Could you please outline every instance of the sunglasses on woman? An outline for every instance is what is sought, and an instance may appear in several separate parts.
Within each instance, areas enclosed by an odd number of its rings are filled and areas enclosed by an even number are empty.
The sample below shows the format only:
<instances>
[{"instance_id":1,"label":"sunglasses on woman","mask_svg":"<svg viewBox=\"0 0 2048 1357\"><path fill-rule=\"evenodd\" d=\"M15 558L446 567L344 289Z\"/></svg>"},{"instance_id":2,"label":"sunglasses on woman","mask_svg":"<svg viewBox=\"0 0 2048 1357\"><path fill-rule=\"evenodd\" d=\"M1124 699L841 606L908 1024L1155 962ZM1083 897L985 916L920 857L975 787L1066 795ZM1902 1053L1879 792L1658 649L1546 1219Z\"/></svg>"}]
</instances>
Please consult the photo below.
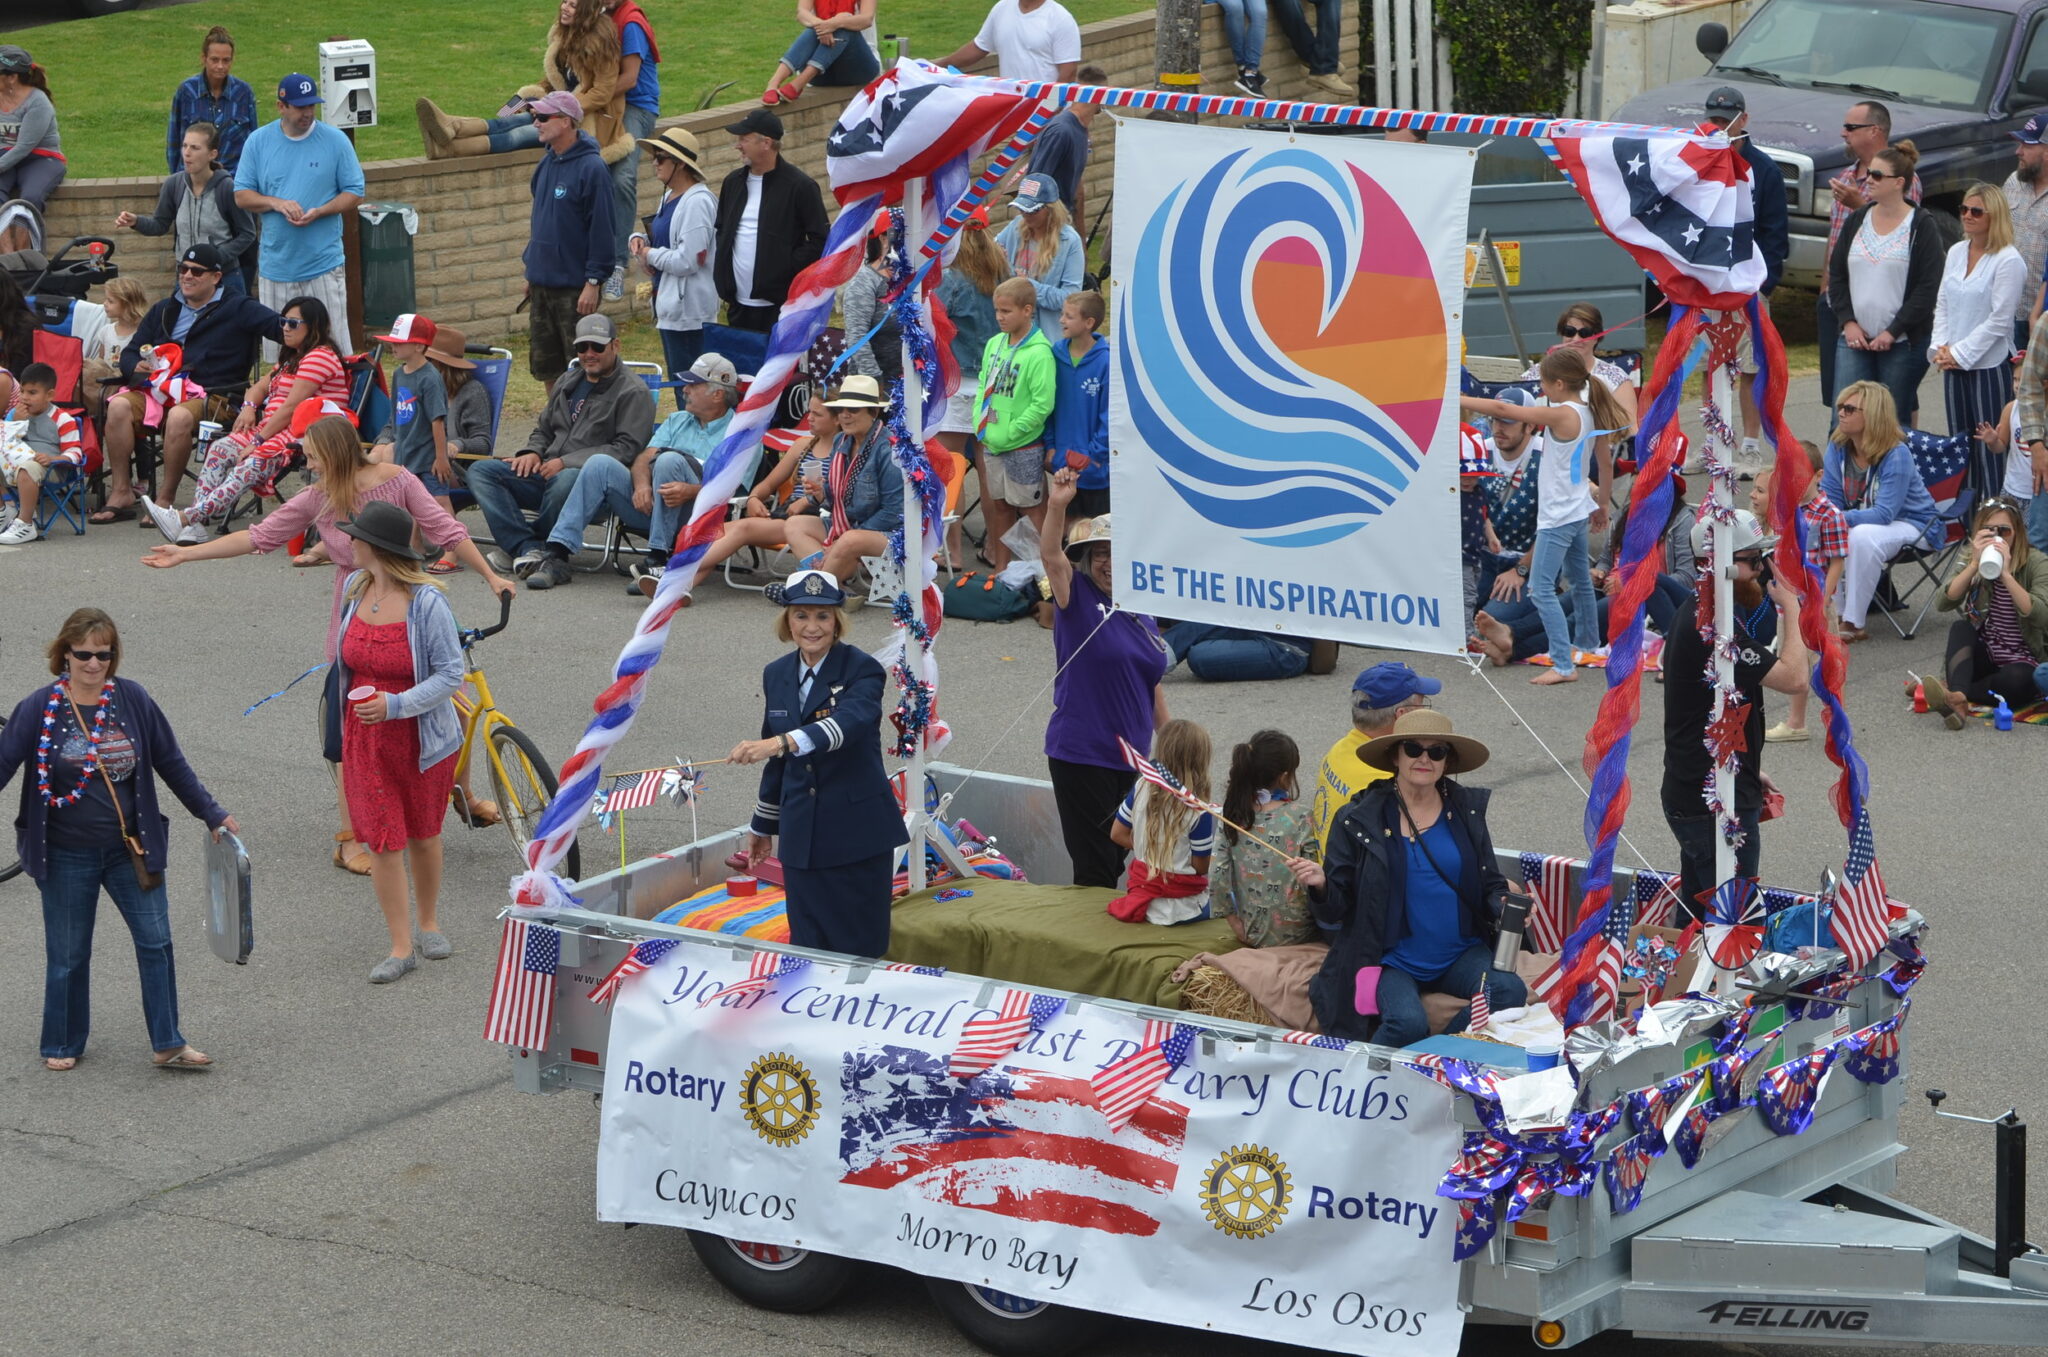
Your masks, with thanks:
<instances>
[{"instance_id":1,"label":"sunglasses on woman","mask_svg":"<svg viewBox=\"0 0 2048 1357\"><path fill-rule=\"evenodd\" d=\"M1843 416L1861 414L1861 406L1852 404L1843 403L1836 406L1836 414Z\"/></svg>"},{"instance_id":2,"label":"sunglasses on woman","mask_svg":"<svg viewBox=\"0 0 2048 1357\"><path fill-rule=\"evenodd\" d=\"M1582 338L1590 338L1596 336L1598 331L1591 327L1585 327L1569 324L1559 326L1558 333L1560 337L1569 339Z\"/></svg>"},{"instance_id":3,"label":"sunglasses on woman","mask_svg":"<svg viewBox=\"0 0 2048 1357\"><path fill-rule=\"evenodd\" d=\"M74 661L82 663L95 662L104 664L112 662L116 654L112 649L98 650L86 650L73 648L69 652L70 656Z\"/></svg>"},{"instance_id":4,"label":"sunglasses on woman","mask_svg":"<svg viewBox=\"0 0 2048 1357\"><path fill-rule=\"evenodd\" d=\"M1415 740L1404 740L1400 745L1401 752L1411 759L1426 759L1431 762L1440 763L1444 762L1451 752L1450 746L1443 744L1433 744L1425 745Z\"/></svg>"},{"instance_id":5,"label":"sunglasses on woman","mask_svg":"<svg viewBox=\"0 0 2048 1357\"><path fill-rule=\"evenodd\" d=\"M1988 210L1982 206L1975 206L1964 204L1959 209L1959 214L1964 217L1976 218L1988 216Z\"/></svg>"},{"instance_id":6,"label":"sunglasses on woman","mask_svg":"<svg viewBox=\"0 0 2048 1357\"><path fill-rule=\"evenodd\" d=\"M295 329L302 328L307 324L302 318L286 317L280 319L281 329Z\"/></svg>"},{"instance_id":7,"label":"sunglasses on woman","mask_svg":"<svg viewBox=\"0 0 2048 1357\"><path fill-rule=\"evenodd\" d=\"M1866 177L1869 181L1876 182L1896 178L1903 178L1903 175L1891 174L1872 168L1866 172Z\"/></svg>"}]
</instances>

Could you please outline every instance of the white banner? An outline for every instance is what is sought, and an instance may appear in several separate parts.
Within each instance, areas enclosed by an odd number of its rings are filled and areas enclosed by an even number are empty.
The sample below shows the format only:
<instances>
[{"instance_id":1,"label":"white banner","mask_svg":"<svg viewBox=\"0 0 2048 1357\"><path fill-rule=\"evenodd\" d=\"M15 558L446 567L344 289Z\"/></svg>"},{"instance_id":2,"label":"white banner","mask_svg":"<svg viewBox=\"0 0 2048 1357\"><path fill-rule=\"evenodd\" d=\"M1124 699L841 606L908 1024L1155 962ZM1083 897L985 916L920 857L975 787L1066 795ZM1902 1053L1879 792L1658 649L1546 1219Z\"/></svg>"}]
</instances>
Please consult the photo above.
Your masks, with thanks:
<instances>
[{"instance_id":1,"label":"white banner","mask_svg":"<svg viewBox=\"0 0 2048 1357\"><path fill-rule=\"evenodd\" d=\"M747 977L747 963L723 950L684 944L625 985L611 1024L597 1174L598 1215L856 1257L1076 1308L1232 1332L1346 1353L1447 1357L1459 1347L1454 1203L1434 1191L1460 1146L1451 1093L1406 1069L1370 1070L1366 1054L1196 1038L1183 1061L1121 1131L1109 1130L1090 1078L1139 1048L1143 1021L1095 1006L1059 1012L985 1073L955 1078L947 1070L968 1021L995 1017L1002 993L974 980L874 971L857 983L820 962L702 1007L699 1000Z\"/></svg>"},{"instance_id":2,"label":"white banner","mask_svg":"<svg viewBox=\"0 0 2048 1357\"><path fill-rule=\"evenodd\" d=\"M1456 432L1465 235L1474 154L1469 149L1123 120L1117 126L1111 438L1118 602L1139 612L1358 644L1454 654L1463 650Z\"/></svg>"}]
</instances>

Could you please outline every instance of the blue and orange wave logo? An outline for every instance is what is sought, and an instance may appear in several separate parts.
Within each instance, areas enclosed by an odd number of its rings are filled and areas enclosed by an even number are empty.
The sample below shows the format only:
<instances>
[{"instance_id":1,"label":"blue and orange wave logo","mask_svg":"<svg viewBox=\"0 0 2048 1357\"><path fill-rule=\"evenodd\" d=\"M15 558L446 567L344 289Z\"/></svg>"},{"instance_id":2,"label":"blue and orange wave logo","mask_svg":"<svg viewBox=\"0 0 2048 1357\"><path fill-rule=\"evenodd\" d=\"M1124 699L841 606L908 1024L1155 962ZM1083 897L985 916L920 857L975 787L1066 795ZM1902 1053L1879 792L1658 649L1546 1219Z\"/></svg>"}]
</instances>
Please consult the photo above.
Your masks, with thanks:
<instances>
[{"instance_id":1,"label":"blue and orange wave logo","mask_svg":"<svg viewBox=\"0 0 2048 1357\"><path fill-rule=\"evenodd\" d=\"M1447 382L1447 318L1430 259L1404 213L1380 185L1356 167L1287 148L1253 158L1250 149L1229 154L1194 182L1175 186L1143 226L1132 275L1120 292L1117 339L1127 414L1172 489L1203 519L1259 545L1299 548L1329 544L1362 530L1390 507L1415 476L1442 415Z\"/></svg>"}]
</instances>

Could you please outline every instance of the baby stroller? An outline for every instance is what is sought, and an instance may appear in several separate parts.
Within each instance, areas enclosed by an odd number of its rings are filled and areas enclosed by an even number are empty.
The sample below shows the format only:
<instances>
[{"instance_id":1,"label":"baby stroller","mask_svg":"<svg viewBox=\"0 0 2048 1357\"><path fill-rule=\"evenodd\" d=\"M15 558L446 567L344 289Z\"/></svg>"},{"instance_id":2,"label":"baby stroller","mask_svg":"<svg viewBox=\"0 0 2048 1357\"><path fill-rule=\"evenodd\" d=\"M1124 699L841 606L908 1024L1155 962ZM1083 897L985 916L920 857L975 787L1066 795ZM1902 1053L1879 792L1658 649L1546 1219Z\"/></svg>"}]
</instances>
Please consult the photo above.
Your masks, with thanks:
<instances>
[{"instance_id":1,"label":"baby stroller","mask_svg":"<svg viewBox=\"0 0 2048 1357\"><path fill-rule=\"evenodd\" d=\"M53 256L45 254L43 224L35 208L20 199L0 204L0 269L21 289L42 327L67 332L73 304L86 298L91 289L118 277L119 271L112 261L115 245L110 238L94 236L73 238Z\"/></svg>"}]
</instances>

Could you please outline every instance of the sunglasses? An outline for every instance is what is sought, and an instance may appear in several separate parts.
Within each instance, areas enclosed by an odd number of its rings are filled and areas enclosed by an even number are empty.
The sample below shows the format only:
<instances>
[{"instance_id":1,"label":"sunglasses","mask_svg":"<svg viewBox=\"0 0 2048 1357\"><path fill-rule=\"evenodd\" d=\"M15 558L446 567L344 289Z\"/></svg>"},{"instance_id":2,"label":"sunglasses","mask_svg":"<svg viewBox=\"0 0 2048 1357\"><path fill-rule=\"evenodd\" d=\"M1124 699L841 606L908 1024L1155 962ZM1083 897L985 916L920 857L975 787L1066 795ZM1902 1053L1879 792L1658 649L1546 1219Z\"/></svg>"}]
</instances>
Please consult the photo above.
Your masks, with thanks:
<instances>
[{"instance_id":1,"label":"sunglasses","mask_svg":"<svg viewBox=\"0 0 2048 1357\"><path fill-rule=\"evenodd\" d=\"M288 329L304 328L306 321L301 318L284 317L280 321L281 328Z\"/></svg>"},{"instance_id":2,"label":"sunglasses","mask_svg":"<svg viewBox=\"0 0 2048 1357\"><path fill-rule=\"evenodd\" d=\"M100 650L83 650L74 648L69 651L70 657L75 661L82 663L90 662L111 663L115 657L115 653L112 649Z\"/></svg>"},{"instance_id":3,"label":"sunglasses","mask_svg":"<svg viewBox=\"0 0 2048 1357\"><path fill-rule=\"evenodd\" d=\"M577 355L603 353L610 345L586 341L575 345L574 350Z\"/></svg>"},{"instance_id":4,"label":"sunglasses","mask_svg":"<svg viewBox=\"0 0 2048 1357\"><path fill-rule=\"evenodd\" d=\"M559 118L567 117L566 115L536 112L531 115L534 123L537 124L544 123Z\"/></svg>"},{"instance_id":5,"label":"sunglasses","mask_svg":"<svg viewBox=\"0 0 2048 1357\"><path fill-rule=\"evenodd\" d=\"M1867 172L1866 177L1870 182L1879 182L1888 179L1898 179L1904 176L1896 174L1891 174L1873 168Z\"/></svg>"},{"instance_id":6,"label":"sunglasses","mask_svg":"<svg viewBox=\"0 0 2048 1357\"><path fill-rule=\"evenodd\" d=\"M1593 328L1567 324L1558 327L1558 334L1564 338L1588 338L1596 336L1599 332Z\"/></svg>"},{"instance_id":7,"label":"sunglasses","mask_svg":"<svg viewBox=\"0 0 2048 1357\"><path fill-rule=\"evenodd\" d=\"M1836 407L1836 413L1843 416L1862 413L1860 405L1845 404L1838 404Z\"/></svg>"},{"instance_id":8,"label":"sunglasses","mask_svg":"<svg viewBox=\"0 0 2048 1357\"><path fill-rule=\"evenodd\" d=\"M1440 763L1444 762L1452 752L1451 747L1446 744L1433 744L1425 745L1415 740L1404 740L1400 746L1401 752L1411 759L1426 759L1431 762Z\"/></svg>"},{"instance_id":9,"label":"sunglasses","mask_svg":"<svg viewBox=\"0 0 2048 1357\"><path fill-rule=\"evenodd\" d=\"M1752 566L1761 566L1763 559L1761 552L1744 552L1734 554L1731 559L1737 564Z\"/></svg>"},{"instance_id":10,"label":"sunglasses","mask_svg":"<svg viewBox=\"0 0 2048 1357\"><path fill-rule=\"evenodd\" d=\"M2014 529L2009 525L1987 525L1986 530L2002 538L2010 539L2014 534Z\"/></svg>"},{"instance_id":11,"label":"sunglasses","mask_svg":"<svg viewBox=\"0 0 2048 1357\"><path fill-rule=\"evenodd\" d=\"M219 271L200 266L181 263L178 267L177 271L180 276L205 276Z\"/></svg>"},{"instance_id":12,"label":"sunglasses","mask_svg":"<svg viewBox=\"0 0 2048 1357\"><path fill-rule=\"evenodd\" d=\"M1856 131L1863 130L1877 126L1876 124L1867 122L1861 123L1854 123L1844 122L1841 129L1846 133L1852 133Z\"/></svg>"},{"instance_id":13,"label":"sunglasses","mask_svg":"<svg viewBox=\"0 0 2048 1357\"><path fill-rule=\"evenodd\" d=\"M1984 217L1988 215L1988 210L1982 206L1963 205L1959 209L1959 214L1964 217L1973 218Z\"/></svg>"}]
</instances>

